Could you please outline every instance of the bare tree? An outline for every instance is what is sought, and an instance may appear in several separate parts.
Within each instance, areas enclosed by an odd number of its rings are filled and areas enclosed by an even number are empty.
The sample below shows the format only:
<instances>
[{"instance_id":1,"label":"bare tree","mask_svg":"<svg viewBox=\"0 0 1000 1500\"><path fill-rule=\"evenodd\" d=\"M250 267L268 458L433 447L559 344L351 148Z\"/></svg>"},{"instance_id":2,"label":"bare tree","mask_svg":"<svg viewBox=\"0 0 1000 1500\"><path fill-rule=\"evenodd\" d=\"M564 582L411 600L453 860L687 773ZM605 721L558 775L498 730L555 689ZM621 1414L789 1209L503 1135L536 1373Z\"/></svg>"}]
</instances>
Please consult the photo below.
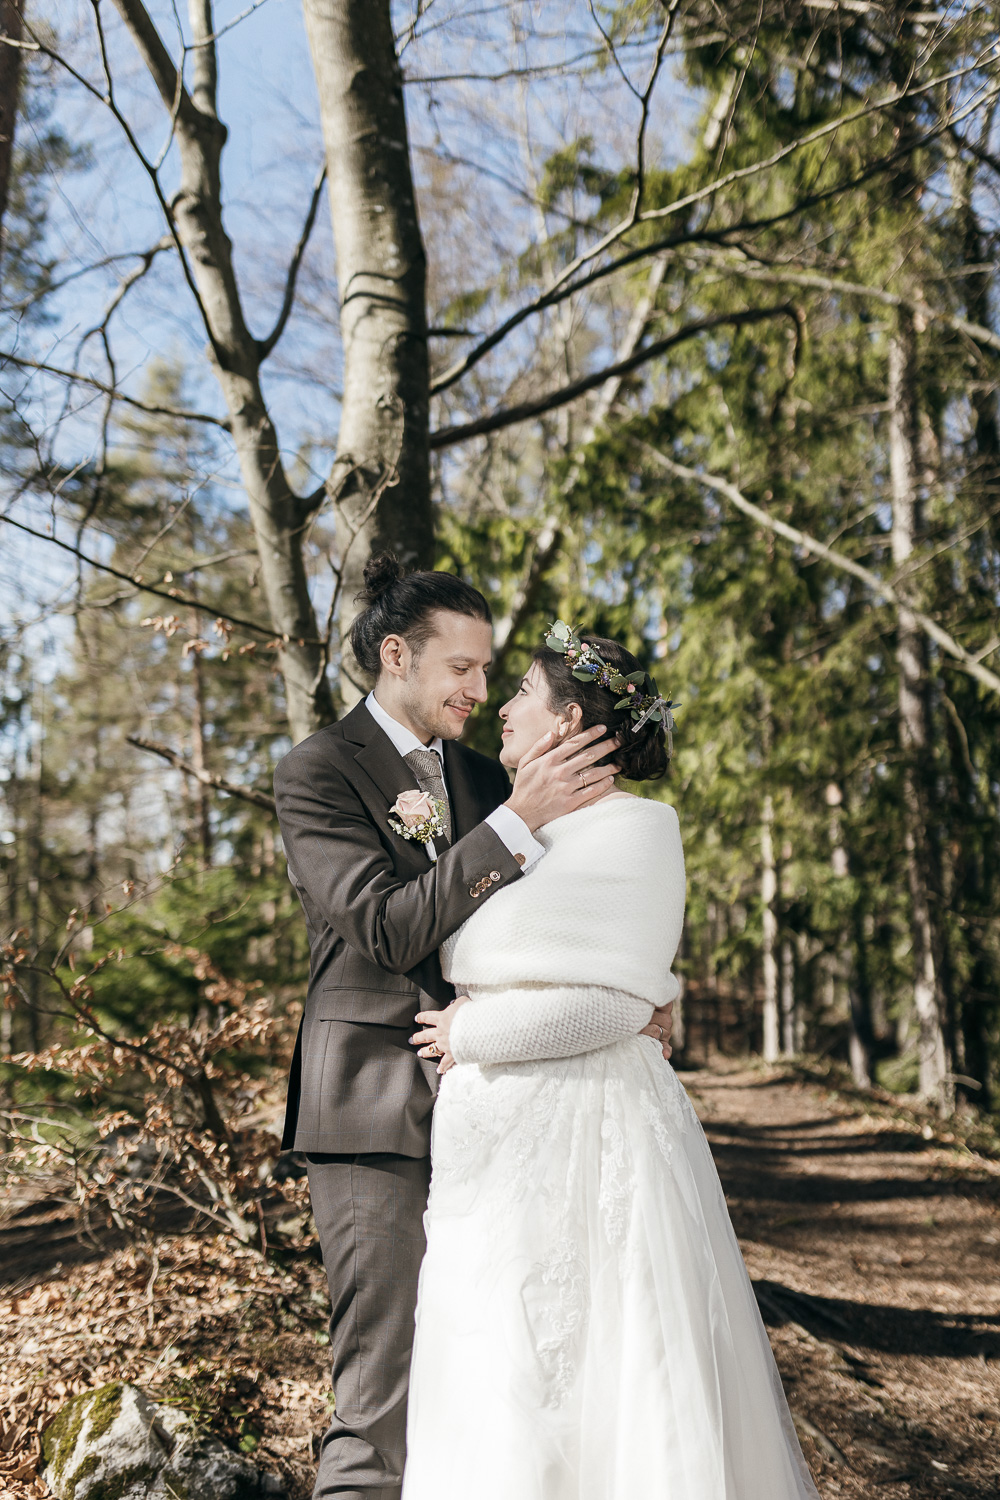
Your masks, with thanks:
<instances>
[{"instance_id":1,"label":"bare tree","mask_svg":"<svg viewBox=\"0 0 1000 1500\"><path fill-rule=\"evenodd\" d=\"M406 566L431 566L433 543L428 447L429 409L425 257L416 208L400 71L392 32L389 0L305 0L304 12L319 94L340 295L340 327L344 366L342 411L335 463L326 487L335 504L339 557L339 622L343 653L341 694L348 704L366 687L345 644L364 565L373 550L390 546Z\"/></svg>"},{"instance_id":2,"label":"bare tree","mask_svg":"<svg viewBox=\"0 0 1000 1500\"><path fill-rule=\"evenodd\" d=\"M931 722L926 639L908 603L901 602L898 612L896 646L899 675L899 730L903 761L903 816L914 973L913 1007L917 1018L921 1092L947 1112L954 1103L943 1025L944 1005L939 976L939 943L935 928L934 895L937 884L933 869L929 788L932 778L933 734ZM917 345L912 313L900 308L889 348L889 453L893 508L892 557L898 572L911 560L919 534L918 457L919 412L916 385ZM904 582L899 586L908 593L913 582Z\"/></svg>"}]
</instances>

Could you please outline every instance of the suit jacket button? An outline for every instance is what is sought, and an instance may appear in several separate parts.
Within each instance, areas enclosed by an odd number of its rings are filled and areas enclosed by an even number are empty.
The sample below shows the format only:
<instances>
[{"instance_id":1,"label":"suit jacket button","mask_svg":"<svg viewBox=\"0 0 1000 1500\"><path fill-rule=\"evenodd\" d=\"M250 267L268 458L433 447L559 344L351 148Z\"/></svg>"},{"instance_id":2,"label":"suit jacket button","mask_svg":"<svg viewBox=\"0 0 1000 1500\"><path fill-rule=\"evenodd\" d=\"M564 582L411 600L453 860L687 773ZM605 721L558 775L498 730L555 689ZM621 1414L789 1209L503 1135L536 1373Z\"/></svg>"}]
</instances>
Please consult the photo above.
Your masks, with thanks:
<instances>
[{"instance_id":1,"label":"suit jacket button","mask_svg":"<svg viewBox=\"0 0 1000 1500\"><path fill-rule=\"evenodd\" d=\"M494 883L498 883L501 879L501 873L496 870L490 872L490 880Z\"/></svg>"},{"instance_id":2,"label":"suit jacket button","mask_svg":"<svg viewBox=\"0 0 1000 1500\"><path fill-rule=\"evenodd\" d=\"M470 887L469 890L470 897L476 898L479 893L476 887Z\"/></svg>"}]
</instances>

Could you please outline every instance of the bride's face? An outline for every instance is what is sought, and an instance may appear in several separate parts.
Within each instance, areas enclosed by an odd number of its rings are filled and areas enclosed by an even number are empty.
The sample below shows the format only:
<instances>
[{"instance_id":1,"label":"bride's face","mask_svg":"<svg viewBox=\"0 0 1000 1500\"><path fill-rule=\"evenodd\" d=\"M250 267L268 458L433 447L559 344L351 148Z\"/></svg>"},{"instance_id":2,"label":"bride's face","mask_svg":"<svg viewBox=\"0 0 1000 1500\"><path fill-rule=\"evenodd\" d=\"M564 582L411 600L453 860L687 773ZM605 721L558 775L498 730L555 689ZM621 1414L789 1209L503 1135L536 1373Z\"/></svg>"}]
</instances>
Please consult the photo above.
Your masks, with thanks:
<instances>
[{"instance_id":1,"label":"bride's face","mask_svg":"<svg viewBox=\"0 0 1000 1500\"><path fill-rule=\"evenodd\" d=\"M534 661L515 694L499 711L503 724L502 745L500 760L503 765L513 769L541 736L551 730L558 735L571 732L583 717L577 705L571 705L567 713L556 713L550 708L546 682L539 664Z\"/></svg>"}]
</instances>

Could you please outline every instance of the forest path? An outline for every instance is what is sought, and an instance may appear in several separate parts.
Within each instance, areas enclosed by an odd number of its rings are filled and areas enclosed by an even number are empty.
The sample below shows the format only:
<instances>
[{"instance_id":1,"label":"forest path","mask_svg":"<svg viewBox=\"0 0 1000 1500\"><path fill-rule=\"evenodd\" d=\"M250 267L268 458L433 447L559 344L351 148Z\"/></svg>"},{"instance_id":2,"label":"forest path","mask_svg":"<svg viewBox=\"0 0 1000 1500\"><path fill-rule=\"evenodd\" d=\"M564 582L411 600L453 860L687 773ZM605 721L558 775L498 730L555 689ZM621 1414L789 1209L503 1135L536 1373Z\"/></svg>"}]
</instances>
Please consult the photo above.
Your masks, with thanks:
<instances>
[{"instance_id":1,"label":"forest path","mask_svg":"<svg viewBox=\"0 0 1000 1500\"><path fill-rule=\"evenodd\" d=\"M906 1113L852 1099L782 1072L715 1062L710 1070L681 1073L708 1134L802 1440L823 1496L959 1496L996 1500L1000 1493L1000 1165L948 1143Z\"/></svg>"}]
</instances>

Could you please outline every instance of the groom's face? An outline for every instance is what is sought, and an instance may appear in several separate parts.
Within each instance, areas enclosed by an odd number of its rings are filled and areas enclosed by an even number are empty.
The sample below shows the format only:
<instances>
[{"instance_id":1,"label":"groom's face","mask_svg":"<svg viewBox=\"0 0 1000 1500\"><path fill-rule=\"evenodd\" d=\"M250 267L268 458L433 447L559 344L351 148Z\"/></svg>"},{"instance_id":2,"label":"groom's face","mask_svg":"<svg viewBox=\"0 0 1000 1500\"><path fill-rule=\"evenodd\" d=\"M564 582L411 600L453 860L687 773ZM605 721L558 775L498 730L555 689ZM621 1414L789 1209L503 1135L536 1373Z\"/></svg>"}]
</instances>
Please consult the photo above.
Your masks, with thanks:
<instances>
[{"instance_id":1,"label":"groom's face","mask_svg":"<svg viewBox=\"0 0 1000 1500\"><path fill-rule=\"evenodd\" d=\"M400 653L399 665L402 669L394 686L408 719L430 739L438 735L444 740L460 738L471 710L487 698L486 675L491 659L492 629L487 622L449 611L440 610L433 613L433 632L415 655L407 648Z\"/></svg>"}]
</instances>

